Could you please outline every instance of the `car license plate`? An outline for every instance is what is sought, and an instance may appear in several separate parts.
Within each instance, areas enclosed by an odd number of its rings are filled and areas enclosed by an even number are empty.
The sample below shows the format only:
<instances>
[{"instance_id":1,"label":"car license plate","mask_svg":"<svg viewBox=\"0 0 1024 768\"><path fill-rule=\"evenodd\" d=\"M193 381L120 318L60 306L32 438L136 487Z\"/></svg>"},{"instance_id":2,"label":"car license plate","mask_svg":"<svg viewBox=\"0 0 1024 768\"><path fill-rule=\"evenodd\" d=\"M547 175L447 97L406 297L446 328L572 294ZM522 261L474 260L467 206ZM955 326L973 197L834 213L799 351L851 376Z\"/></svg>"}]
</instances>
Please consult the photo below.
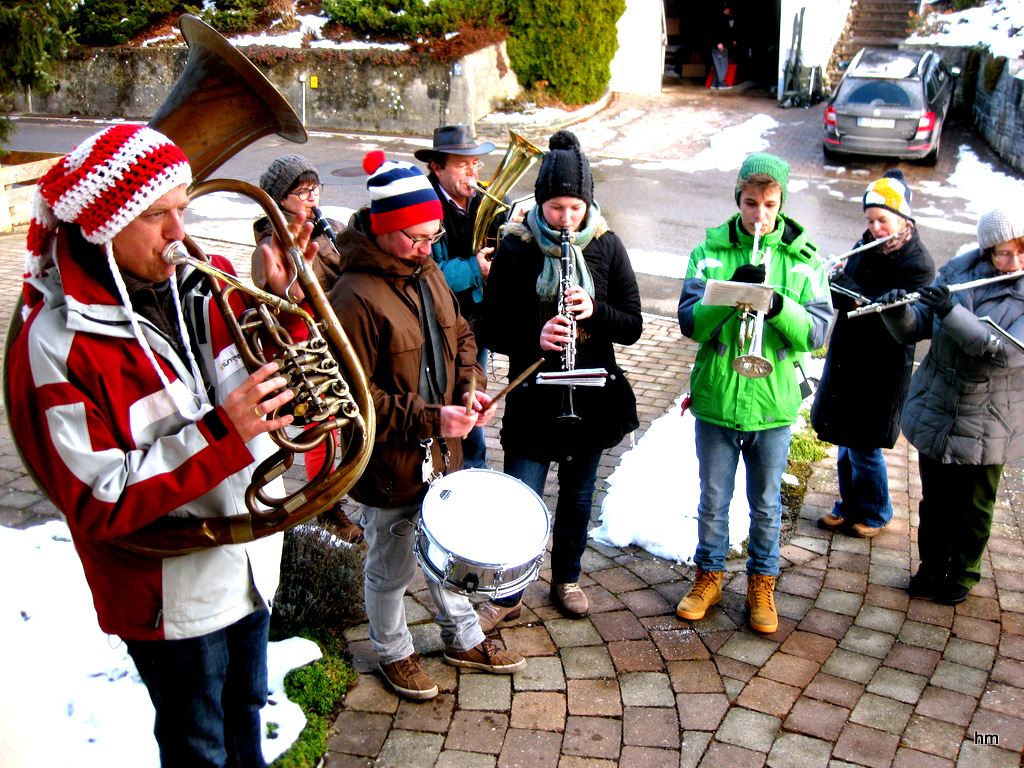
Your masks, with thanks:
<instances>
[{"instance_id":1,"label":"car license plate","mask_svg":"<svg viewBox=\"0 0 1024 768\"><path fill-rule=\"evenodd\" d=\"M864 127L890 129L895 128L895 119L891 119L868 117L858 117L858 125Z\"/></svg>"}]
</instances>

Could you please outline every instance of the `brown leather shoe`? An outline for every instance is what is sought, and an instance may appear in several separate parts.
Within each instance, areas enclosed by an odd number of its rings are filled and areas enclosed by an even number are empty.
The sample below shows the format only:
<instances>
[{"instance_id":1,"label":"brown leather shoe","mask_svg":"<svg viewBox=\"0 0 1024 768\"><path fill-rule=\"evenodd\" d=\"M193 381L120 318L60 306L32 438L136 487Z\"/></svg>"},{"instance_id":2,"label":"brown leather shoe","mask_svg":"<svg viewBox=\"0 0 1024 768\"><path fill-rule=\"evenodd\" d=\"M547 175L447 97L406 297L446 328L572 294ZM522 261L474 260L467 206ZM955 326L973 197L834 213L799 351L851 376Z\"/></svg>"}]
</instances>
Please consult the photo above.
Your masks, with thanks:
<instances>
[{"instance_id":1,"label":"brown leather shoe","mask_svg":"<svg viewBox=\"0 0 1024 768\"><path fill-rule=\"evenodd\" d=\"M698 568L693 584L687 595L678 604L676 613L681 618L694 621L703 618L708 608L720 602L722 595L721 587L724 575L724 571L707 571Z\"/></svg>"},{"instance_id":2,"label":"brown leather shoe","mask_svg":"<svg viewBox=\"0 0 1024 768\"><path fill-rule=\"evenodd\" d=\"M503 606L489 601L477 608L478 620L482 631L486 634L494 630L500 622L517 619L521 614L522 600L513 606Z\"/></svg>"},{"instance_id":3,"label":"brown leather shoe","mask_svg":"<svg viewBox=\"0 0 1024 768\"><path fill-rule=\"evenodd\" d=\"M422 669L418 655L414 653L408 657L389 664L378 663L379 668L389 686L399 695L412 700L424 700L433 698L438 695L438 687Z\"/></svg>"},{"instance_id":4,"label":"brown leather shoe","mask_svg":"<svg viewBox=\"0 0 1024 768\"><path fill-rule=\"evenodd\" d=\"M572 583L558 584L552 583L551 588L551 596L564 612L575 618L586 616L589 611L589 600L577 581Z\"/></svg>"},{"instance_id":5,"label":"brown leather shoe","mask_svg":"<svg viewBox=\"0 0 1024 768\"><path fill-rule=\"evenodd\" d=\"M332 533L348 544L364 544L363 528L349 518L346 513L342 502L339 502L319 516L320 522L330 528Z\"/></svg>"},{"instance_id":6,"label":"brown leather shoe","mask_svg":"<svg viewBox=\"0 0 1024 768\"><path fill-rule=\"evenodd\" d=\"M486 639L480 644L463 652L447 648L444 653L444 660L454 666L479 669L488 672L498 674L509 674L525 666L526 660L520 655L512 651L498 647L493 641Z\"/></svg>"},{"instance_id":7,"label":"brown leather shoe","mask_svg":"<svg viewBox=\"0 0 1024 768\"><path fill-rule=\"evenodd\" d=\"M775 575L748 574L748 587L746 605L750 612L750 628L758 632L770 634L778 630L778 616L774 602Z\"/></svg>"},{"instance_id":8,"label":"brown leather shoe","mask_svg":"<svg viewBox=\"0 0 1024 768\"><path fill-rule=\"evenodd\" d=\"M875 537L882 531L885 526L875 527L868 526L860 523L854 523L851 527L852 534L857 537L869 539Z\"/></svg>"},{"instance_id":9,"label":"brown leather shoe","mask_svg":"<svg viewBox=\"0 0 1024 768\"><path fill-rule=\"evenodd\" d=\"M845 518L835 515L830 512L820 516L817 522L818 527L828 530L837 530L843 527L846 523Z\"/></svg>"}]
</instances>

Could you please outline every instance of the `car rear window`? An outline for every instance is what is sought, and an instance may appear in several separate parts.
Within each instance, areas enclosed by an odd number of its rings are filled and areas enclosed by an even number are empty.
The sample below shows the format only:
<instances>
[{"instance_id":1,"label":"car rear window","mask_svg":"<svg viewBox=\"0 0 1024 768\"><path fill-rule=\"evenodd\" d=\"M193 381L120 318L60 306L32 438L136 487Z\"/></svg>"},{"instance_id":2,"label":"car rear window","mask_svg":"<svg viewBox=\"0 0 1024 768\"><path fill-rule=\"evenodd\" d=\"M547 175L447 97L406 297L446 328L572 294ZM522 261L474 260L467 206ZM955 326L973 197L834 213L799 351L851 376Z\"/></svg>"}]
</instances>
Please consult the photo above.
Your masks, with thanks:
<instances>
[{"instance_id":1,"label":"car rear window","mask_svg":"<svg viewBox=\"0 0 1024 768\"><path fill-rule=\"evenodd\" d=\"M836 105L879 106L891 106L917 108L921 107L920 84L916 81L907 83L885 80L876 80L848 77L844 82L836 100Z\"/></svg>"},{"instance_id":2,"label":"car rear window","mask_svg":"<svg viewBox=\"0 0 1024 768\"><path fill-rule=\"evenodd\" d=\"M917 69L921 56L913 56L899 51L887 50L865 50L852 73L860 77L875 77L893 79L903 79L917 76Z\"/></svg>"}]
</instances>

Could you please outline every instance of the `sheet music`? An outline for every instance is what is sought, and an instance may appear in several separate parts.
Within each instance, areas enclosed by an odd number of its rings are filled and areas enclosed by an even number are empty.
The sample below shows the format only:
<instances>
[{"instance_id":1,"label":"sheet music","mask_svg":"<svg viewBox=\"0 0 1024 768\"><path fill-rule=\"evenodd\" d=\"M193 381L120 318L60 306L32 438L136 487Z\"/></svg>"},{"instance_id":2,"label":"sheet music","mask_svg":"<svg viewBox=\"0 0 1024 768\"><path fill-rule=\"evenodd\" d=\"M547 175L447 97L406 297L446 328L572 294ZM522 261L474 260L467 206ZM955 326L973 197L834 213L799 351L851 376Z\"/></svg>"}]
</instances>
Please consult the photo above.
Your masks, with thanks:
<instances>
[{"instance_id":1,"label":"sheet music","mask_svg":"<svg viewBox=\"0 0 1024 768\"><path fill-rule=\"evenodd\" d=\"M703 302L705 306L726 306L737 307L744 305L751 308L755 311L762 312L767 311L771 305L773 290L770 286L762 284L709 279L706 284Z\"/></svg>"},{"instance_id":2,"label":"sheet music","mask_svg":"<svg viewBox=\"0 0 1024 768\"><path fill-rule=\"evenodd\" d=\"M989 316L984 316L979 318L980 321L990 326L998 335L1024 353L1024 342L1014 336L1000 326Z\"/></svg>"}]
</instances>

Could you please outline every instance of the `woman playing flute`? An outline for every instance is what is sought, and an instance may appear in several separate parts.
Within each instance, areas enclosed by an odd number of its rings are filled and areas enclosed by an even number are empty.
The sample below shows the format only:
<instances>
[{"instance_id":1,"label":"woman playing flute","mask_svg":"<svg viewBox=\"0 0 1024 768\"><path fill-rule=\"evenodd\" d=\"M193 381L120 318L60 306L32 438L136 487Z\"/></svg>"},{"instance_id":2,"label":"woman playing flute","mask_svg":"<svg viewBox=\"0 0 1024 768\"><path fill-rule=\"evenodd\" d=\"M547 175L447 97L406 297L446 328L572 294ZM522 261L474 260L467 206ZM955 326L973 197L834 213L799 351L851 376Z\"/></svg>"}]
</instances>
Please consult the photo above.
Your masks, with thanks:
<instances>
[{"instance_id":1,"label":"woman playing flute","mask_svg":"<svg viewBox=\"0 0 1024 768\"><path fill-rule=\"evenodd\" d=\"M981 577L981 563L991 530L995 500L1004 464L1024 457L1024 353L995 334L981 318L988 317L1018 339L1024 334L1024 281L1002 280L951 293L949 286L1024 269L1024 207L991 210L978 223L978 248L957 256L941 269L935 284L921 289L921 301L883 311L883 321L898 341L911 342L931 337L931 348L912 379L909 398L903 414L902 427L907 439L918 449L922 484L918 538L920 565L908 588L910 594L950 605L962 603ZM901 297L898 289L885 298L891 301Z\"/></svg>"},{"instance_id":2,"label":"woman playing flute","mask_svg":"<svg viewBox=\"0 0 1024 768\"><path fill-rule=\"evenodd\" d=\"M930 284L935 274L935 265L917 230L910 208L912 194L898 168L870 184L862 199L867 228L854 248L895 235L875 247L851 255L844 269L832 282L836 318L829 344L823 375L812 407L811 421L820 438L839 446L837 466L839 497L831 511L819 517L818 526L831 530L842 530L859 537L872 538L888 524L893 513L889 495L887 468L882 448L893 448L898 437L901 412L907 396L912 373L914 344L894 340L877 314L852 321L847 315L859 303L837 287L873 298L894 289L916 290Z\"/></svg>"}]
</instances>

